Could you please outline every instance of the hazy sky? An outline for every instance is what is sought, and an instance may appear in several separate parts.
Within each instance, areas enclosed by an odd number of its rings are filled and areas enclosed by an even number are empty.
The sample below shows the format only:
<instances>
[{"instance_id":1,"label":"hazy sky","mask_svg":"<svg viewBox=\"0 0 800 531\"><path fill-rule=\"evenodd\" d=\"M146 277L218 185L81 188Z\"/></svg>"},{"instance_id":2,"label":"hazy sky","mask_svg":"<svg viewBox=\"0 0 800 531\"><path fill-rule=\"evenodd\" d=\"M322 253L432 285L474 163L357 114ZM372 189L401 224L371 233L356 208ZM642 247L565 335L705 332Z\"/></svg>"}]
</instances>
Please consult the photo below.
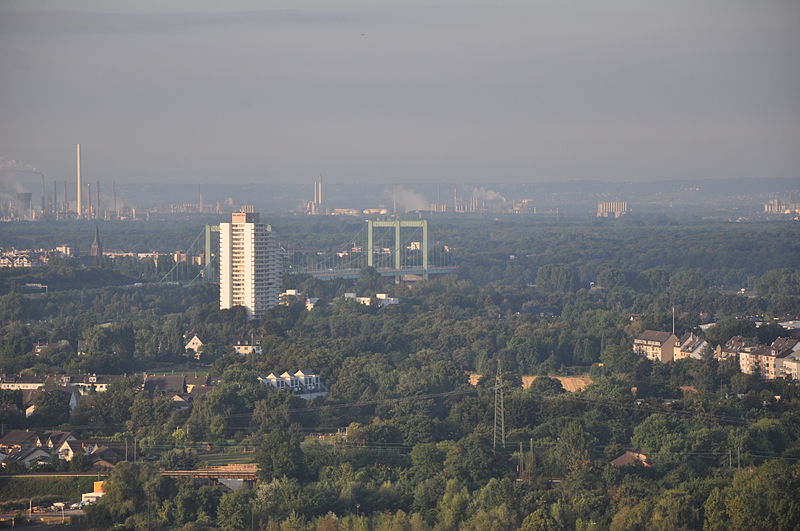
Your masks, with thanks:
<instances>
[{"instance_id":1,"label":"hazy sky","mask_svg":"<svg viewBox=\"0 0 800 531\"><path fill-rule=\"evenodd\" d=\"M74 143L82 143L86 179L125 182L310 182L320 172L328 182L531 182L573 179L631 180L800 176L800 2L793 0L472 1L468 0L210 1L1 1L0 12L0 166L28 163L56 179L73 178Z\"/></svg>"}]
</instances>

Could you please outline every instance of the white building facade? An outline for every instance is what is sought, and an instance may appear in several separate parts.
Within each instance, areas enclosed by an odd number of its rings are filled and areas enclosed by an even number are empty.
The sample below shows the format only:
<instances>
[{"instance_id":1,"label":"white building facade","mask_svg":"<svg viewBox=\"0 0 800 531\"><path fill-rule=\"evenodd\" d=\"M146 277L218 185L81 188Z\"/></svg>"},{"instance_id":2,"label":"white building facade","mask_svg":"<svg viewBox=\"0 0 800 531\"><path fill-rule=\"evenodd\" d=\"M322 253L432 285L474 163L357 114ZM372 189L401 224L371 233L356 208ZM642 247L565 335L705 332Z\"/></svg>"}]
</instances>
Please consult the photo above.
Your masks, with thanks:
<instances>
[{"instance_id":1,"label":"white building facade","mask_svg":"<svg viewBox=\"0 0 800 531\"><path fill-rule=\"evenodd\" d=\"M238 305L247 309L248 318L260 319L266 310L278 304L282 284L283 270L280 249L269 225L261 224L259 213L249 212L237 212L232 214L231 223L220 223L219 235L220 239L219 262L220 282L220 309L228 309Z\"/></svg>"}]
</instances>

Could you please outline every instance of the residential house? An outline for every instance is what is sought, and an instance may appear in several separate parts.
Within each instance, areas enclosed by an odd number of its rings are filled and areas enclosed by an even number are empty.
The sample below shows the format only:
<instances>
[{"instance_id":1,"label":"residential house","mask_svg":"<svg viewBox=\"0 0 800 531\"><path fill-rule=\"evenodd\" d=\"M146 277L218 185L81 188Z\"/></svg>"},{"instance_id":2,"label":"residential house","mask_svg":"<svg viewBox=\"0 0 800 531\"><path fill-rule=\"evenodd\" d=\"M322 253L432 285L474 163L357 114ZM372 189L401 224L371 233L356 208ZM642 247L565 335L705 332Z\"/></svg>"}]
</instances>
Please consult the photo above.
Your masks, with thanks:
<instances>
[{"instance_id":1,"label":"residential house","mask_svg":"<svg viewBox=\"0 0 800 531\"><path fill-rule=\"evenodd\" d=\"M45 387L37 390L29 390L23 391L23 407L27 419L35 413L37 407L35 403L42 393L51 392L55 392L62 393L69 396L68 402L71 412L77 405L81 395L79 391L75 389L56 386L49 384Z\"/></svg>"},{"instance_id":2,"label":"residential house","mask_svg":"<svg viewBox=\"0 0 800 531\"><path fill-rule=\"evenodd\" d=\"M675 344L679 341L675 335L669 332L646 330L633 340L633 353L644 356L651 360L665 363L673 361Z\"/></svg>"},{"instance_id":3,"label":"residential house","mask_svg":"<svg viewBox=\"0 0 800 531\"><path fill-rule=\"evenodd\" d=\"M646 467L650 467L650 461L647 455L641 453L630 451L625 451L624 453L610 462L610 466L618 467L630 465L640 465Z\"/></svg>"},{"instance_id":4,"label":"residential house","mask_svg":"<svg viewBox=\"0 0 800 531\"><path fill-rule=\"evenodd\" d=\"M379 307L385 307L391 305L395 305L401 303L399 298L390 297L385 293L377 293L374 298L377 299Z\"/></svg>"},{"instance_id":5,"label":"residential house","mask_svg":"<svg viewBox=\"0 0 800 531\"><path fill-rule=\"evenodd\" d=\"M175 409L180 410L184 410L189 408L190 404L188 398L184 395L178 394L174 394L171 398L172 404Z\"/></svg>"},{"instance_id":6,"label":"residential house","mask_svg":"<svg viewBox=\"0 0 800 531\"><path fill-rule=\"evenodd\" d=\"M16 463L21 465L28 469L37 465L50 463L51 459L51 456L49 452L39 447L34 446L19 451L7 456L3 463L4 466Z\"/></svg>"},{"instance_id":7,"label":"residential house","mask_svg":"<svg viewBox=\"0 0 800 531\"><path fill-rule=\"evenodd\" d=\"M46 378L44 377L31 375L17 375L9 376L3 375L0 379L0 389L11 390L33 390L43 388L46 382Z\"/></svg>"},{"instance_id":8,"label":"residential house","mask_svg":"<svg viewBox=\"0 0 800 531\"><path fill-rule=\"evenodd\" d=\"M235 352L241 355L251 355L253 354L258 355L262 354L262 348L260 344L261 337L252 332L251 333L238 338L234 342L231 346Z\"/></svg>"},{"instance_id":9,"label":"residential house","mask_svg":"<svg viewBox=\"0 0 800 531\"><path fill-rule=\"evenodd\" d=\"M750 347L754 346L752 342L740 336L733 336L723 345L718 345L715 350L714 355L715 359L719 360L732 359L738 359L741 352Z\"/></svg>"},{"instance_id":10,"label":"residential house","mask_svg":"<svg viewBox=\"0 0 800 531\"><path fill-rule=\"evenodd\" d=\"M296 289L286 289L285 291L279 294L279 304L281 305L288 306L292 300L304 298L304 294L300 291Z\"/></svg>"},{"instance_id":11,"label":"residential house","mask_svg":"<svg viewBox=\"0 0 800 531\"><path fill-rule=\"evenodd\" d=\"M318 375L310 371L299 370L292 376L299 381L301 386L307 389L311 390L315 390L319 388L321 383L319 375Z\"/></svg>"},{"instance_id":12,"label":"residential house","mask_svg":"<svg viewBox=\"0 0 800 531\"><path fill-rule=\"evenodd\" d=\"M66 375L59 375L53 378L53 380L63 385L75 388L82 394L87 394L91 392L103 392L107 391L109 385L115 381L121 380L125 376L121 375L100 375L94 373L90 374Z\"/></svg>"},{"instance_id":13,"label":"residential house","mask_svg":"<svg viewBox=\"0 0 800 531\"><path fill-rule=\"evenodd\" d=\"M747 374L756 375L766 379L775 379L776 359L769 347L764 345L756 345L745 348L739 352L739 363L741 372Z\"/></svg>"},{"instance_id":14,"label":"residential house","mask_svg":"<svg viewBox=\"0 0 800 531\"><path fill-rule=\"evenodd\" d=\"M200 348L203 346L203 342L201 340L195 333L185 345L185 351L189 352L189 351L193 352L195 358L199 359L200 352Z\"/></svg>"},{"instance_id":15,"label":"residential house","mask_svg":"<svg viewBox=\"0 0 800 531\"><path fill-rule=\"evenodd\" d=\"M12 454L21 450L37 446L38 435L34 432L28 430L14 429L4 434L0 439L0 452L7 454Z\"/></svg>"},{"instance_id":16,"label":"residential house","mask_svg":"<svg viewBox=\"0 0 800 531\"><path fill-rule=\"evenodd\" d=\"M400 300L397 298L390 297L385 293L376 293L374 297L359 297L356 293L348 292L343 295L346 300L352 300L366 306L371 306L374 302L380 308L395 304L399 304Z\"/></svg>"},{"instance_id":17,"label":"residential house","mask_svg":"<svg viewBox=\"0 0 800 531\"><path fill-rule=\"evenodd\" d=\"M184 376L184 382L186 393L192 393L195 388L202 387L206 387L210 385L210 381L207 374L198 375L196 374L192 376Z\"/></svg>"},{"instance_id":18,"label":"residential house","mask_svg":"<svg viewBox=\"0 0 800 531\"><path fill-rule=\"evenodd\" d=\"M740 370L746 374L758 375L763 379L770 380L785 377L793 378L798 372L796 361L800 358L800 340L793 338L782 337L777 339L770 345L756 345L742 349L739 353L739 360Z\"/></svg>"},{"instance_id":19,"label":"residential house","mask_svg":"<svg viewBox=\"0 0 800 531\"><path fill-rule=\"evenodd\" d=\"M117 450L104 446L97 446L89 456L90 464L93 469L112 469L116 464L122 460L122 457Z\"/></svg>"},{"instance_id":20,"label":"residential house","mask_svg":"<svg viewBox=\"0 0 800 531\"><path fill-rule=\"evenodd\" d=\"M56 451L64 442L77 439L72 432L52 430L54 431L46 431L37 436L36 446L45 448L51 451Z\"/></svg>"},{"instance_id":21,"label":"residential house","mask_svg":"<svg viewBox=\"0 0 800 531\"><path fill-rule=\"evenodd\" d=\"M144 379L144 389L149 392L155 392L164 395L181 394L186 393L185 378L183 375L151 375L145 374Z\"/></svg>"},{"instance_id":22,"label":"residential house","mask_svg":"<svg viewBox=\"0 0 800 531\"><path fill-rule=\"evenodd\" d=\"M65 441L56 449L56 453L59 459L69 462L78 454L85 455L90 455L99 444L90 440L83 440L71 439Z\"/></svg>"},{"instance_id":23,"label":"residential house","mask_svg":"<svg viewBox=\"0 0 800 531\"><path fill-rule=\"evenodd\" d=\"M47 349L51 347L51 343L44 341L37 341L37 342L34 346L34 347L33 351L36 356L38 356Z\"/></svg>"},{"instance_id":24,"label":"residential house","mask_svg":"<svg viewBox=\"0 0 800 531\"><path fill-rule=\"evenodd\" d=\"M372 297L359 297L356 293L352 292L346 292L343 296L345 300L351 300L363 305L368 306L372 304Z\"/></svg>"},{"instance_id":25,"label":"residential house","mask_svg":"<svg viewBox=\"0 0 800 531\"><path fill-rule=\"evenodd\" d=\"M305 302L306 311L311 311L315 306L319 300L318 298L309 298L301 291L294 289L288 289L279 295L279 304L288 306L292 300L299 300Z\"/></svg>"},{"instance_id":26,"label":"residential house","mask_svg":"<svg viewBox=\"0 0 800 531\"><path fill-rule=\"evenodd\" d=\"M288 390L292 392L300 398L309 399L327 394L327 389L317 374L311 371L298 370L296 373L292 374L286 371L279 376L271 373L265 377L257 378L263 383L282 390Z\"/></svg>"},{"instance_id":27,"label":"residential house","mask_svg":"<svg viewBox=\"0 0 800 531\"><path fill-rule=\"evenodd\" d=\"M675 344L673 352L673 359L678 360L688 358L700 360L708 345L708 342L690 332L683 335Z\"/></svg>"}]
</instances>

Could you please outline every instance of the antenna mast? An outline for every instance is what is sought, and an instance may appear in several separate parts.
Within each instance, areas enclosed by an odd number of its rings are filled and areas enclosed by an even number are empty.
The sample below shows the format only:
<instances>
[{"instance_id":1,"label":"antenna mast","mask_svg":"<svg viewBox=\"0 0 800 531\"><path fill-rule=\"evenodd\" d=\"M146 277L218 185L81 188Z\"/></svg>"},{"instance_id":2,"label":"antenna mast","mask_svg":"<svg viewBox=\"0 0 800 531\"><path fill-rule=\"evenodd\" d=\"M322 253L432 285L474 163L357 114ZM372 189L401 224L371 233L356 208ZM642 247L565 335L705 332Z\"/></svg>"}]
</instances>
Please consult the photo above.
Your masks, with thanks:
<instances>
[{"instance_id":1,"label":"antenna mast","mask_svg":"<svg viewBox=\"0 0 800 531\"><path fill-rule=\"evenodd\" d=\"M673 305L672 310L672 334L675 335L675 308Z\"/></svg>"}]
</instances>

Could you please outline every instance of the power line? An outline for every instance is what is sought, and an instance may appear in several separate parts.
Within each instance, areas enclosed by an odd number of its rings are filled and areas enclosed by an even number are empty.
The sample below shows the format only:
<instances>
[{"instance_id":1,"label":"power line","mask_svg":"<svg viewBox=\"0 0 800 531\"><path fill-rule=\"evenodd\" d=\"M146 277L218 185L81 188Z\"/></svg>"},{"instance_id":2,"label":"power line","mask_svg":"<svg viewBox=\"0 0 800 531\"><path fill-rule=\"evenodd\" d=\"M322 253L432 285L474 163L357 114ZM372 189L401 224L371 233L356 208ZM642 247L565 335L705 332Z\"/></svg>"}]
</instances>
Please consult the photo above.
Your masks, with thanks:
<instances>
[{"instance_id":1,"label":"power line","mask_svg":"<svg viewBox=\"0 0 800 531\"><path fill-rule=\"evenodd\" d=\"M505 447L505 426L504 403L504 395L502 375L502 362L498 360L495 380L494 393L494 418L493 441L493 451L497 451L498 427L500 428L500 437L502 446Z\"/></svg>"}]
</instances>

